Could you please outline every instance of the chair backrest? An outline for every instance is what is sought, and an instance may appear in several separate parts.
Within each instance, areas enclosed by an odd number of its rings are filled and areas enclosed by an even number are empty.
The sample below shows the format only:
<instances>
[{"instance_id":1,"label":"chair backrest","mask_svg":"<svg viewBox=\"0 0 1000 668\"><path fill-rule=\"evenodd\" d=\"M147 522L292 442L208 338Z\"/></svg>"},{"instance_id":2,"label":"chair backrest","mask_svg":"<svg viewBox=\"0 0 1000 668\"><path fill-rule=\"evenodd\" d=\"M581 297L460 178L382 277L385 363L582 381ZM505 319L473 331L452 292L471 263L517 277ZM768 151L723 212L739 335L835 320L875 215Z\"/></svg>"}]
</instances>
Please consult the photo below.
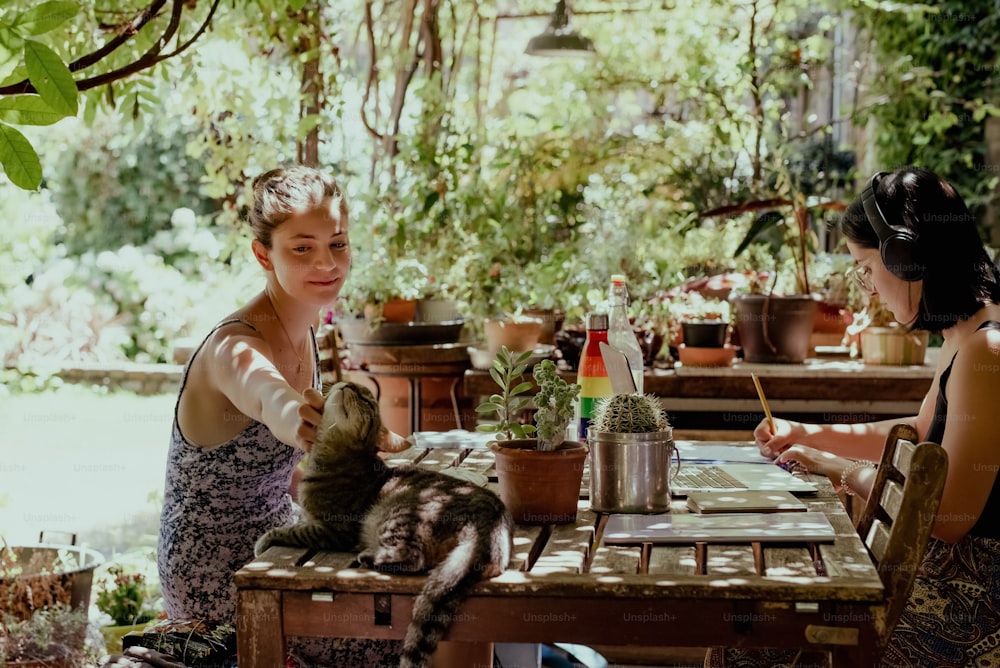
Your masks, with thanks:
<instances>
[{"instance_id":1,"label":"chair backrest","mask_svg":"<svg viewBox=\"0 0 1000 668\"><path fill-rule=\"evenodd\" d=\"M921 563L940 502L948 467L947 453L940 445L932 442L918 442L918 433L910 425L900 424L892 427L886 442L873 487L866 504L856 523L856 527L877 565L887 595L887 613L884 636L880 640L884 647L905 605L913 586L917 570Z\"/></svg>"}]
</instances>

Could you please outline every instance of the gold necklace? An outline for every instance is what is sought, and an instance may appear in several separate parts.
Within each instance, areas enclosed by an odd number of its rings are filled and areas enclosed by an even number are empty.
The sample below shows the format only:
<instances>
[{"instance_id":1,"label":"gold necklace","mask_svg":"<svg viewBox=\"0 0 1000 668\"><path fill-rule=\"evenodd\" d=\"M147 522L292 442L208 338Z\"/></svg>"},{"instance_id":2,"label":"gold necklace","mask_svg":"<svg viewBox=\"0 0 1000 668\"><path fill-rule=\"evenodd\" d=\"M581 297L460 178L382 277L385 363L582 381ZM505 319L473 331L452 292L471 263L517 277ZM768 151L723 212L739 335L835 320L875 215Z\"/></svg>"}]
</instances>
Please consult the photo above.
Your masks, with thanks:
<instances>
[{"instance_id":1,"label":"gold necklace","mask_svg":"<svg viewBox=\"0 0 1000 668\"><path fill-rule=\"evenodd\" d=\"M265 289L265 295L269 303L269 305L277 320L288 342L290 347L296 355L298 359L298 364L296 368L296 373L301 373L304 361L298 350L296 349L288 332L284 325L282 320L275 307L268 291Z\"/></svg>"}]
</instances>

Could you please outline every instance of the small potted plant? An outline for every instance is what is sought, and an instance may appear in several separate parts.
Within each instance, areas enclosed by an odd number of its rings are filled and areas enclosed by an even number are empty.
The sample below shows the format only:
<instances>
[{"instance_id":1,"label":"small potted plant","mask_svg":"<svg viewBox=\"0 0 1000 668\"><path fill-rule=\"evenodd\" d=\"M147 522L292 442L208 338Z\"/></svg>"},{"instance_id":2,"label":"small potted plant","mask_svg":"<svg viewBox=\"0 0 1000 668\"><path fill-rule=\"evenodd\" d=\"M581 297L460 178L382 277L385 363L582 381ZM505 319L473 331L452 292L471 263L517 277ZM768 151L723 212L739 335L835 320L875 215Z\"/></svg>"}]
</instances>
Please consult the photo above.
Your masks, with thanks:
<instances>
[{"instance_id":1,"label":"small potted plant","mask_svg":"<svg viewBox=\"0 0 1000 668\"><path fill-rule=\"evenodd\" d=\"M680 323L683 346L697 348L720 348L725 346L729 337L730 310L728 302L717 298L707 298L697 291L691 291L678 294L671 304L671 310Z\"/></svg>"},{"instance_id":2,"label":"small potted plant","mask_svg":"<svg viewBox=\"0 0 1000 668\"><path fill-rule=\"evenodd\" d=\"M601 400L595 410L595 415L588 430L588 444L591 448L590 501L594 511L625 513L656 513L669 511L670 503L669 479L674 446L671 427L657 397L641 394L616 394Z\"/></svg>"},{"instance_id":3,"label":"small potted plant","mask_svg":"<svg viewBox=\"0 0 1000 668\"><path fill-rule=\"evenodd\" d=\"M56 603L35 609L27 619L20 619L4 611L0 619L0 665L9 668L38 668L43 666L53 668L73 668L84 664L84 646L87 624L87 613L82 609L75 609L64 603Z\"/></svg>"},{"instance_id":4,"label":"small potted plant","mask_svg":"<svg viewBox=\"0 0 1000 668\"><path fill-rule=\"evenodd\" d=\"M108 653L120 653L122 649L122 637L133 631L140 630L149 622L155 619L155 612L149 607L150 589L144 575L138 572L128 573L120 566L110 566L102 588L98 591L96 602L97 609L111 618L113 624L102 626L101 631Z\"/></svg>"},{"instance_id":5,"label":"small potted plant","mask_svg":"<svg viewBox=\"0 0 1000 668\"><path fill-rule=\"evenodd\" d=\"M567 429L575 414L575 403L580 391L579 384L569 383L559 376L554 361L544 360L535 366L532 374L539 390L532 400L527 395L534 384L523 379L530 353L514 353L504 346L497 355L490 373L500 390L477 407L478 413L495 413L498 419L497 424L481 425L477 429L495 433L498 439L490 445L495 457L501 497L517 523L526 524L555 524L575 522L585 462L589 450L586 444L565 440ZM530 405L534 406L534 424L520 424L517 415Z\"/></svg>"}]
</instances>

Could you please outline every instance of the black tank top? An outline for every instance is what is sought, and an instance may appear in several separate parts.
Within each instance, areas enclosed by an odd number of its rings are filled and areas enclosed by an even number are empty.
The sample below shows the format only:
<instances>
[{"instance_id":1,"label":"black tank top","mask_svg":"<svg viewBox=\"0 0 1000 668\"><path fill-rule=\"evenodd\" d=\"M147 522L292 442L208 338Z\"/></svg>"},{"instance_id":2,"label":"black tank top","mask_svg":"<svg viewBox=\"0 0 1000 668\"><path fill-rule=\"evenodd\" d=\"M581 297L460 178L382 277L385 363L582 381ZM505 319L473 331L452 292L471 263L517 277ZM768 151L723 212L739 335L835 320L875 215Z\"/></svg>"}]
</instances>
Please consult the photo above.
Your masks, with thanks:
<instances>
[{"instance_id":1,"label":"black tank top","mask_svg":"<svg viewBox=\"0 0 1000 668\"><path fill-rule=\"evenodd\" d=\"M995 518L1000 517L1000 476L997 476L986 504L976 523L969 533L972 535L991 538L1000 538L1000 524ZM945 389L957 351L948 366L941 374L937 399L933 419L924 440L940 444L943 438L947 419L948 403L945 394ZM982 323L976 331L984 329L1000 329L1000 322L990 320Z\"/></svg>"}]
</instances>

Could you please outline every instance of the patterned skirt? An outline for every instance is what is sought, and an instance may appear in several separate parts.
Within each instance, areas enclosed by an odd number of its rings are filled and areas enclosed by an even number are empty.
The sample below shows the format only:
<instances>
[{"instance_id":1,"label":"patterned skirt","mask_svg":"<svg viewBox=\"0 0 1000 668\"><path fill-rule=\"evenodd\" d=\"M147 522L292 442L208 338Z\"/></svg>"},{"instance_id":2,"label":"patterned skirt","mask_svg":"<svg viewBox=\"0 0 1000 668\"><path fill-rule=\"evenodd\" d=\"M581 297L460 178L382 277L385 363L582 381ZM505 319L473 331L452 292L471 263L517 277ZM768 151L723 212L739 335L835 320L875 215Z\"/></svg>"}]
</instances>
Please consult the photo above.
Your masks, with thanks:
<instances>
[{"instance_id":1,"label":"patterned skirt","mask_svg":"<svg viewBox=\"0 0 1000 668\"><path fill-rule=\"evenodd\" d=\"M933 666L937 667L1000 666L1000 540L966 535L959 543L951 544L931 539L906 607L892 635L882 661L885 666Z\"/></svg>"},{"instance_id":2,"label":"patterned skirt","mask_svg":"<svg viewBox=\"0 0 1000 668\"><path fill-rule=\"evenodd\" d=\"M954 545L931 538L906 606L882 656L879 666L903 668L955 668L1000 666L1000 540L968 535ZM710 648L704 666L715 668L772 668L776 666L814 666L826 663L814 652L725 648Z\"/></svg>"}]
</instances>

